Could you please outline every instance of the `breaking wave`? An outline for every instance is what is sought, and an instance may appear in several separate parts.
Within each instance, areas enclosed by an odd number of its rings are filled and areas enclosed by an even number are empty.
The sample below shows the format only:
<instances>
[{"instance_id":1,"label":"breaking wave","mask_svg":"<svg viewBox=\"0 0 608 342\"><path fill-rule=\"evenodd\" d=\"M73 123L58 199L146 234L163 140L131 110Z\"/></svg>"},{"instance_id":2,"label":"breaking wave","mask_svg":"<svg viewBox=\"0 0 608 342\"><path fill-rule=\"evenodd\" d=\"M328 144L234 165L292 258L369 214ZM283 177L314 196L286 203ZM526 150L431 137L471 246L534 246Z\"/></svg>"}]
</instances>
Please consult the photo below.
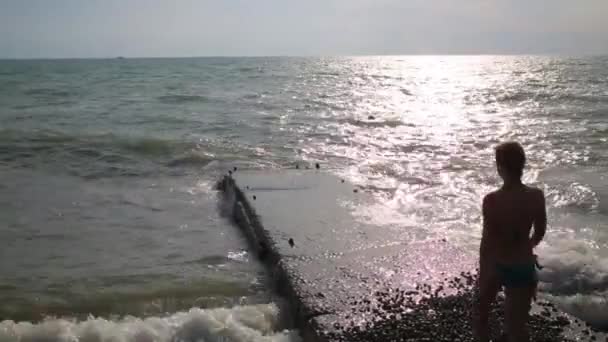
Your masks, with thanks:
<instances>
[{"instance_id":1,"label":"breaking wave","mask_svg":"<svg viewBox=\"0 0 608 342\"><path fill-rule=\"evenodd\" d=\"M241 306L230 308L203 309L193 308L186 312L180 312L164 317L150 317L146 318L128 317L117 320L91 317L83 321L49 318L39 323L4 321L0 323L0 340L7 342L111 342L193 342L197 341L214 342L297 342L301 340L296 330L281 330L280 309L274 304L262 304L264 305Z\"/></svg>"}]
</instances>

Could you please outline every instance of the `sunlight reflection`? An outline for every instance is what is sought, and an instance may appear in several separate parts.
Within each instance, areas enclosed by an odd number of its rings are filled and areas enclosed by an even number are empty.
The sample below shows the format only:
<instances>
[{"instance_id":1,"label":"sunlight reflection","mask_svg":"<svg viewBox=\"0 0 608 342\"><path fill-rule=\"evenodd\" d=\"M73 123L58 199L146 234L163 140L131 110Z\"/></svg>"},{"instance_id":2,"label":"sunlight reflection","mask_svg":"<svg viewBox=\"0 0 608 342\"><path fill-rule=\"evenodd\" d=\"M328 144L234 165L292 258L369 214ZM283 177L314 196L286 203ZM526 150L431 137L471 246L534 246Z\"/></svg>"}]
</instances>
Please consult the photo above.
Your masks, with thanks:
<instances>
[{"instance_id":1,"label":"sunlight reflection","mask_svg":"<svg viewBox=\"0 0 608 342\"><path fill-rule=\"evenodd\" d=\"M455 239L474 241L478 236L479 204L484 193L490 190L497 182L493 160L493 146L501 140L514 139L540 148L543 159L531 158L531 165L538 168L556 158L581 159L581 153L546 151L550 146L541 147L540 142L548 134L545 121L540 117L529 117L530 112L539 110L540 97L530 96L532 90L522 90L528 81L539 77L556 78L555 74L545 75L542 65L551 61L513 57L479 56L444 57L440 56L416 56L412 57L352 58L346 64L343 59L328 63L333 87L330 91L323 87L323 100L332 110L319 115L326 116L326 124L316 126L314 131L327 139L314 139L303 149L305 156L312 159L322 156L345 160L351 165L339 171L341 175L371 190L381 201L377 206L368 210L384 213L373 216L387 225L406 227L419 226L438 236L444 236L448 228ZM540 76L533 70L541 70ZM521 105L513 106L514 101Z\"/></svg>"}]
</instances>

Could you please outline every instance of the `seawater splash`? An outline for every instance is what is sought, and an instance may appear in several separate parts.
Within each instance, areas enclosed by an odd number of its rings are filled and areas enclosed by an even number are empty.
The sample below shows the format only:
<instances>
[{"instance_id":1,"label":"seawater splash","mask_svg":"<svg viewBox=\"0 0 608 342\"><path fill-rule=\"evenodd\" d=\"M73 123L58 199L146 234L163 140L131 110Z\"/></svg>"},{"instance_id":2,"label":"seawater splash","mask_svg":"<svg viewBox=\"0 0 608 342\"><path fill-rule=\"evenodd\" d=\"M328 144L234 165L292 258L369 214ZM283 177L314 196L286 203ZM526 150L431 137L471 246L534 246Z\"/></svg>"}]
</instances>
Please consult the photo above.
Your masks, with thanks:
<instances>
[{"instance_id":1,"label":"seawater splash","mask_svg":"<svg viewBox=\"0 0 608 342\"><path fill-rule=\"evenodd\" d=\"M547 245L542 251L542 261L544 268L539 274L539 279L541 282L541 289L549 293L556 295L565 295L586 294L608 291L608 260L596 254L594 250L589 247L587 242L575 240L567 240L562 242L551 245Z\"/></svg>"},{"instance_id":2,"label":"seawater splash","mask_svg":"<svg viewBox=\"0 0 608 342\"><path fill-rule=\"evenodd\" d=\"M296 330L279 330L280 320L279 309L275 304L252 305L230 308L204 309L193 308L186 312L179 312L167 317L154 317L144 318L128 317L118 320L112 320L91 317L85 321L78 321L62 319L48 319L39 323L5 321L0 323L0 341L9 342L169 342L300 342L301 338Z\"/></svg>"},{"instance_id":3,"label":"seawater splash","mask_svg":"<svg viewBox=\"0 0 608 342\"><path fill-rule=\"evenodd\" d=\"M577 294L570 296L548 296L552 301L558 304L560 308L597 328L604 330L608 330L608 292L607 292L590 295Z\"/></svg>"}]
</instances>

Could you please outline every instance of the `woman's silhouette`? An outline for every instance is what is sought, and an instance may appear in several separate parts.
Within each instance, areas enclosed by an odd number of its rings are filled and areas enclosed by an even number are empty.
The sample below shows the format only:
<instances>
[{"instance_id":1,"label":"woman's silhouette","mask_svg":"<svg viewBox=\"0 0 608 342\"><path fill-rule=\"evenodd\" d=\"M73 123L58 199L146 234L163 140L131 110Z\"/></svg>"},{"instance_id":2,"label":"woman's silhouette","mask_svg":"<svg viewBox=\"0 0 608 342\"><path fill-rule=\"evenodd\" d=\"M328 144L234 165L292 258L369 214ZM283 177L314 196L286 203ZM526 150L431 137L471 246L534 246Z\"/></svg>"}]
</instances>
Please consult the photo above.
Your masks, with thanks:
<instances>
[{"instance_id":1,"label":"woman's silhouette","mask_svg":"<svg viewBox=\"0 0 608 342\"><path fill-rule=\"evenodd\" d=\"M491 305L501 287L505 289L505 334L508 342L529 342L527 323L532 301L535 295L537 283L536 270L536 259L533 250L544 237L547 222L544 195L541 190L523 184L521 179L526 159L524 151L520 144L513 142L500 144L496 149L496 164L498 172L503 181L502 187L486 195L482 203L483 219L483 229L480 248L479 296L476 309L476 336L480 342L489 342L488 318ZM534 232L530 237L531 228L534 227Z\"/></svg>"}]
</instances>

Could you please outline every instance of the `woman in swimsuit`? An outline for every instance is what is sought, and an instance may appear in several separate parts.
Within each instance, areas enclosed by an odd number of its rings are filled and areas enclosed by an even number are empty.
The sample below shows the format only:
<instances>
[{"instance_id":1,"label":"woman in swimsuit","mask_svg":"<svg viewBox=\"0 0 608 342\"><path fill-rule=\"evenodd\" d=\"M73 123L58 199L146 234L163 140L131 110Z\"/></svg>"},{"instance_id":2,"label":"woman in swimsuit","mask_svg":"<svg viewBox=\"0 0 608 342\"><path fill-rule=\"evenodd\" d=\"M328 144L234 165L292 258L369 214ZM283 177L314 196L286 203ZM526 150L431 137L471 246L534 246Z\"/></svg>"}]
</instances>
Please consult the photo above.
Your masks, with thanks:
<instances>
[{"instance_id":1,"label":"woman in swimsuit","mask_svg":"<svg viewBox=\"0 0 608 342\"><path fill-rule=\"evenodd\" d=\"M536 270L536 258L532 250L543 240L547 224L544 193L540 190L523 184L521 179L526 159L523 148L518 143L510 142L499 145L496 149L496 164L498 172L504 183L501 188L486 195L483 201L483 229L480 247L479 296L477 303L475 334L480 342L489 342L488 318L491 305L501 287L505 289L505 335L508 342L529 342L527 324L531 303L535 295L537 283ZM530 234L533 226L535 228L531 237Z\"/></svg>"}]
</instances>

